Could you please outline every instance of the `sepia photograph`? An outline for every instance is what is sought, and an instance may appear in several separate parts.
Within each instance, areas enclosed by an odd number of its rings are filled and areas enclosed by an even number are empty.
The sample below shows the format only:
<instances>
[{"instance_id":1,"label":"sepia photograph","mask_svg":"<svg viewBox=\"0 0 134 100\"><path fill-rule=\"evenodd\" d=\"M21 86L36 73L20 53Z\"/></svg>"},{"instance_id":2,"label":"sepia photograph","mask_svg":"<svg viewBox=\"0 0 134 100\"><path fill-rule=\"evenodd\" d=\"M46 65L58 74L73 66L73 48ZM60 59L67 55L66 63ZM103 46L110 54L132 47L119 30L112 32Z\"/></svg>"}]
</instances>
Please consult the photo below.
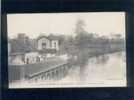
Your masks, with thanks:
<instances>
[{"instance_id":1,"label":"sepia photograph","mask_svg":"<svg viewBox=\"0 0 134 100\"><path fill-rule=\"evenodd\" d=\"M126 64L126 42L125 17L125 12L76 12L67 13L35 13L13 14L8 14L7 17L8 53L8 76L9 88L59 88L82 87L127 87Z\"/></svg>"}]
</instances>

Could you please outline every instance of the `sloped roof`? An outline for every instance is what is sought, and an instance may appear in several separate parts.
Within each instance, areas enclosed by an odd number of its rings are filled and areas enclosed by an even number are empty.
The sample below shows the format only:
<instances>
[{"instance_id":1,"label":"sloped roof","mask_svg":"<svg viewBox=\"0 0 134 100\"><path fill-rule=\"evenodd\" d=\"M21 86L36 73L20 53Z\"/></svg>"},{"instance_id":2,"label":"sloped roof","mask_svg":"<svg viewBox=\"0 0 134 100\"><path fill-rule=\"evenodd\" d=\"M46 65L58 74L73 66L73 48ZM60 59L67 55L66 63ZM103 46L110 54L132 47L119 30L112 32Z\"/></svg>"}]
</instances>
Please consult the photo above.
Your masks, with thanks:
<instances>
[{"instance_id":1,"label":"sloped roof","mask_svg":"<svg viewBox=\"0 0 134 100\"><path fill-rule=\"evenodd\" d=\"M45 38L49 40L59 40L59 37L57 36L52 35L46 36L42 35L38 37L37 40L37 41L42 38Z\"/></svg>"},{"instance_id":2,"label":"sloped roof","mask_svg":"<svg viewBox=\"0 0 134 100\"><path fill-rule=\"evenodd\" d=\"M38 37L37 40L38 41L40 39L44 38L49 39L47 38L49 37L45 36L42 35Z\"/></svg>"},{"instance_id":3,"label":"sloped roof","mask_svg":"<svg viewBox=\"0 0 134 100\"><path fill-rule=\"evenodd\" d=\"M59 40L59 37L57 36L51 35L47 37L49 38L47 39L52 40Z\"/></svg>"}]
</instances>

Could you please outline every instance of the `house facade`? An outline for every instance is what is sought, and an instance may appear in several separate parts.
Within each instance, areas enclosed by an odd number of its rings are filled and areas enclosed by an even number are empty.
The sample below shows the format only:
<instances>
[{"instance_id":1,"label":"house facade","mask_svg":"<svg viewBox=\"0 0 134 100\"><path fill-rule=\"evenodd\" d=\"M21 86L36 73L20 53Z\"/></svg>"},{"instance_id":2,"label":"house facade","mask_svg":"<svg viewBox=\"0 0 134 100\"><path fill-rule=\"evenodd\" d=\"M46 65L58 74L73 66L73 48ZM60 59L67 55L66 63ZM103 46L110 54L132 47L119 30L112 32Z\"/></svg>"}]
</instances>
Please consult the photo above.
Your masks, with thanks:
<instances>
[{"instance_id":1,"label":"house facade","mask_svg":"<svg viewBox=\"0 0 134 100\"><path fill-rule=\"evenodd\" d=\"M52 36L54 37L50 36L52 37L41 36L37 38L37 49L40 50L51 50L52 49L58 51L59 49L59 41L56 37Z\"/></svg>"}]
</instances>

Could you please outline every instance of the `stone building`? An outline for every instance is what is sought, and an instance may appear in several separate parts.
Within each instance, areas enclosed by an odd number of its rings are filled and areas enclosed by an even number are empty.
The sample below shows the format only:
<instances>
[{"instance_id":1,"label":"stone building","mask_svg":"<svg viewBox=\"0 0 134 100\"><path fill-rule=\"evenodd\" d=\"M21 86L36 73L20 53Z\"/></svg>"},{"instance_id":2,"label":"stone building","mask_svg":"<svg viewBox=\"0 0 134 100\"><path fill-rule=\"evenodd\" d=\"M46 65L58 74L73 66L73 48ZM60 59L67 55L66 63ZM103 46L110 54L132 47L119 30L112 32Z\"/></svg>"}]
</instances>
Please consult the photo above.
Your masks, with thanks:
<instances>
[{"instance_id":1,"label":"stone building","mask_svg":"<svg viewBox=\"0 0 134 100\"><path fill-rule=\"evenodd\" d=\"M47 36L39 36L37 39L37 49L40 50L53 50L51 49L58 51L59 49L59 41L57 37L53 36L45 37Z\"/></svg>"}]
</instances>

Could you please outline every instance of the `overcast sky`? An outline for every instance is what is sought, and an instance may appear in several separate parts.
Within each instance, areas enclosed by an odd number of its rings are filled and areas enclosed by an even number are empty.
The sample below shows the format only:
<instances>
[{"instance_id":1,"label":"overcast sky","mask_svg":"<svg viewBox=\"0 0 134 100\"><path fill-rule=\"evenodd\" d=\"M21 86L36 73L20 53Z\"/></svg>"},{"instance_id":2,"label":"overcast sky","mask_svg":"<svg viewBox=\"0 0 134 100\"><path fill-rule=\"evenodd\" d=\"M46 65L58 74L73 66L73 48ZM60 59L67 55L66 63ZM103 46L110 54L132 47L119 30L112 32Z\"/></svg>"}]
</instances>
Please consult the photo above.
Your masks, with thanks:
<instances>
[{"instance_id":1,"label":"overcast sky","mask_svg":"<svg viewBox=\"0 0 134 100\"><path fill-rule=\"evenodd\" d=\"M35 38L41 34L47 35L51 33L62 34L70 35L72 34L73 36L75 29L75 25L78 20L79 19L84 20L84 21L86 25L85 30L89 32L90 33L95 33L101 35L109 36L112 34L120 34L123 36L125 36L125 13L123 12L101 12L93 13L89 12L91 13L49 13L23 14L9 14L7 15L8 31L8 35L11 39L12 38L16 37L18 33L24 33L28 36L32 38Z\"/></svg>"}]
</instances>

